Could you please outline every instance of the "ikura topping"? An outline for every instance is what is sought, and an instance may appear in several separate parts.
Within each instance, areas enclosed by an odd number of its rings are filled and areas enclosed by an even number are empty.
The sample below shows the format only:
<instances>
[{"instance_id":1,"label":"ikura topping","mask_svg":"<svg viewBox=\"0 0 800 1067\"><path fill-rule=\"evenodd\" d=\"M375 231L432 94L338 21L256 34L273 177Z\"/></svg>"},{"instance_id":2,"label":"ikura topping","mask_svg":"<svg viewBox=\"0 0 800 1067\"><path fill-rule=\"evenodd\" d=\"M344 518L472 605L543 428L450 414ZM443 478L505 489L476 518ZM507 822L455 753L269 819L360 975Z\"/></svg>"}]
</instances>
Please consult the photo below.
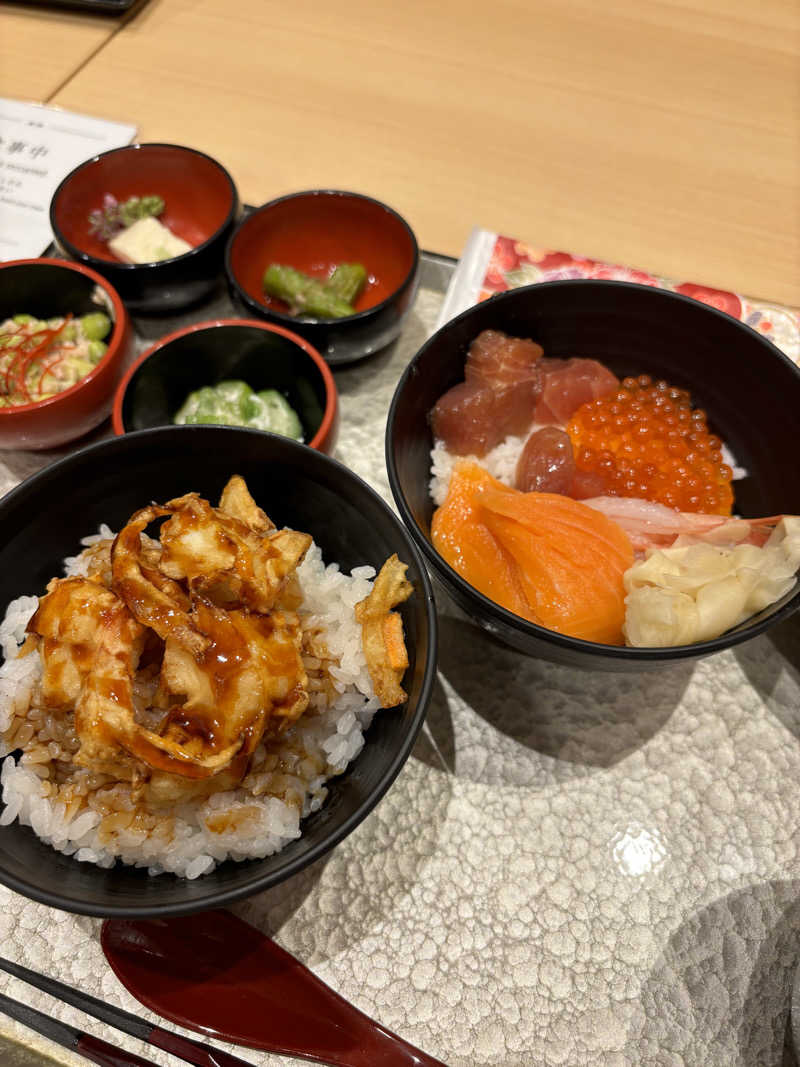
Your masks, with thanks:
<instances>
[{"instance_id":1,"label":"ikura topping","mask_svg":"<svg viewBox=\"0 0 800 1067\"><path fill-rule=\"evenodd\" d=\"M689 392L643 375L624 379L617 391L605 397L583 404L574 414L566 427L574 449L576 468L599 477L603 494L648 499L685 512L730 514L733 501L732 470L723 460L720 440L708 430L705 411L692 407Z\"/></svg>"},{"instance_id":2,"label":"ikura topping","mask_svg":"<svg viewBox=\"0 0 800 1067\"><path fill-rule=\"evenodd\" d=\"M33 403L49 398L73 386L93 370L108 349L104 339L111 329L111 320L105 313L95 312L77 318L70 315L41 321L29 314L19 314L0 323L0 408Z\"/></svg>"}]
</instances>

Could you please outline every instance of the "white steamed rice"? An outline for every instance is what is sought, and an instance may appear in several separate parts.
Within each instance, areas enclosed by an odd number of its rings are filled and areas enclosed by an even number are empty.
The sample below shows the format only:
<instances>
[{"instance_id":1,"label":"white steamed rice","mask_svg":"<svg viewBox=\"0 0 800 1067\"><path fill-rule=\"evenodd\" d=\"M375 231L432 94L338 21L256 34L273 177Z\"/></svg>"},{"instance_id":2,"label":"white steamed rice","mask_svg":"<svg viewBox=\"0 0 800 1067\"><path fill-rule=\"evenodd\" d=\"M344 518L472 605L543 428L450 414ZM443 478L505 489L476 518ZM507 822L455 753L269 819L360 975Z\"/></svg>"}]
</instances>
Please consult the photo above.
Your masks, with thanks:
<instances>
[{"instance_id":1,"label":"white steamed rice","mask_svg":"<svg viewBox=\"0 0 800 1067\"><path fill-rule=\"evenodd\" d=\"M437 439L431 452L431 477L429 489L432 499L437 507L444 503L455 464L461 460L471 461L481 466L498 480L510 486L514 486L516 466L520 455L529 435L529 431L521 436L508 436L493 449L480 458L474 455L462 456L448 451L443 441Z\"/></svg>"},{"instance_id":2,"label":"white steamed rice","mask_svg":"<svg viewBox=\"0 0 800 1067\"><path fill-rule=\"evenodd\" d=\"M304 598L302 610L304 629L319 630L329 658L325 661L308 654L304 658L312 689L309 709L278 739L256 749L247 774L238 788L177 805L165 813L154 814L133 802L128 785L69 764L77 745L70 722L36 705L37 687L43 673L38 652L18 656L28 622L38 605L37 596L22 596L9 605L0 628L0 641L5 661L0 669L0 758L4 757L0 779L5 808L0 815L0 826L18 820L55 848L82 861L110 868L118 858L128 864L147 867L151 874L170 872L192 879L211 871L219 862L269 856L300 835L301 818L321 807L327 794L326 781L343 771L364 745L364 733L379 705L369 676L353 607L370 592L375 571L371 566L358 567L346 576L336 564L324 565L318 546L313 544L297 571ZM65 561L65 574L85 574L91 547L113 536L106 526L98 534L84 539L85 551ZM8 754L21 749L19 763Z\"/></svg>"}]
</instances>

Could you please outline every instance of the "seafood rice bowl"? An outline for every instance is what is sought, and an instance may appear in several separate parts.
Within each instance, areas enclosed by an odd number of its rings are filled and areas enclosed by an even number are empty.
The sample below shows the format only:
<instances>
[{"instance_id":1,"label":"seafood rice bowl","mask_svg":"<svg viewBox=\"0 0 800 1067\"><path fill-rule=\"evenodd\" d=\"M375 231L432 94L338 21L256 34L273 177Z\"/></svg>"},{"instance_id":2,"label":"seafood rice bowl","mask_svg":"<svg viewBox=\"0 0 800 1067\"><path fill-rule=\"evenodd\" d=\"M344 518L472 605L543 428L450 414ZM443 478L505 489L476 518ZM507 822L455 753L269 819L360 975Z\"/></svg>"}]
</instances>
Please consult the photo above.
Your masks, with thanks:
<instances>
[{"instance_id":1,"label":"seafood rice bowl","mask_svg":"<svg viewBox=\"0 0 800 1067\"><path fill-rule=\"evenodd\" d=\"M521 652L572 666L613 671L656 669L680 659L701 658L753 638L800 606L800 483L795 465L784 461L794 448L800 371L789 358L742 322L681 294L621 282L573 279L515 288L478 303L441 327L416 354L398 383L386 423L387 473L399 511L434 572L459 606L488 633Z\"/></svg>"},{"instance_id":2,"label":"seafood rice bowl","mask_svg":"<svg viewBox=\"0 0 800 1067\"><path fill-rule=\"evenodd\" d=\"M1 826L19 820L55 849L80 861L110 868L117 862L195 880L223 861L270 856L301 835L301 820L324 805L330 779L342 773L362 749L369 724L380 707L397 707L407 696L400 685L407 663L400 615L393 609L414 592L396 555L389 558L377 575L374 566L355 567L347 575L303 532L276 527L251 497L243 479L233 477L216 507L194 493L137 511L117 536L107 526L86 537L43 596L20 596L9 604L0 631L5 664L0 669L0 754L3 758Z\"/></svg>"}]
</instances>

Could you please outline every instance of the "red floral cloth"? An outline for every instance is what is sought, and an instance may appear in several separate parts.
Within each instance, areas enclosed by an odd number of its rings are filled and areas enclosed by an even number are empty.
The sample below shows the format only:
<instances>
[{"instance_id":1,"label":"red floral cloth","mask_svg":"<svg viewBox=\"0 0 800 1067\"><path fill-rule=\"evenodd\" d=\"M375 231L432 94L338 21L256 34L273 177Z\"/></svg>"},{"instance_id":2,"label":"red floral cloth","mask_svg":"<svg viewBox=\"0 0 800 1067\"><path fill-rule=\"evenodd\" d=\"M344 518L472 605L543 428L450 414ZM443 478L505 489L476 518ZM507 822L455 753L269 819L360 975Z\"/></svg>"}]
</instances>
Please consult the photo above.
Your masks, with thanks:
<instances>
[{"instance_id":1,"label":"red floral cloth","mask_svg":"<svg viewBox=\"0 0 800 1067\"><path fill-rule=\"evenodd\" d=\"M738 319L764 335L796 363L800 363L800 312L792 308L750 299L735 293L685 282L679 283L665 277L564 252L540 249L512 238L497 235L480 290L480 299L485 299L499 292L533 283L574 278L606 279L633 282L672 290L703 302Z\"/></svg>"}]
</instances>

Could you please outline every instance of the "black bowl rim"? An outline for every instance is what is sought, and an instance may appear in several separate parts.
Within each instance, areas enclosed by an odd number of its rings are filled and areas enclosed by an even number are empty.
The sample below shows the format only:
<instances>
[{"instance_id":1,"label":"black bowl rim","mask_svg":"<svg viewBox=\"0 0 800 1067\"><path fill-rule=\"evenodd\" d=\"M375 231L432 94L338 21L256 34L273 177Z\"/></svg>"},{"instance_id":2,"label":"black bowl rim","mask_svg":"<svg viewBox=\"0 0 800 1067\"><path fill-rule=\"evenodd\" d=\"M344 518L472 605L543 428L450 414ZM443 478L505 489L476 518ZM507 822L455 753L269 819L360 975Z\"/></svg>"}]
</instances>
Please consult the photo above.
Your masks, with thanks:
<instances>
[{"instance_id":1,"label":"black bowl rim","mask_svg":"<svg viewBox=\"0 0 800 1067\"><path fill-rule=\"evenodd\" d=\"M306 339L280 325L262 320L238 318L215 318L185 325L159 338L137 356L126 370L114 391L111 415L113 431L117 435L135 432L125 428L123 413L125 398L141 368L151 357L186 336L209 332L219 328L231 327L236 328L248 327L280 336L300 350L308 357L322 379L326 401L323 417L319 428L310 441L314 441L322 434L322 440L335 424L341 403L335 379L327 363L315 347ZM264 433L269 431L256 430L255 432ZM309 447L319 448L309 442Z\"/></svg>"},{"instance_id":2,"label":"black bowl rim","mask_svg":"<svg viewBox=\"0 0 800 1067\"><path fill-rule=\"evenodd\" d=\"M407 220L388 204L366 194L340 189L323 188L297 191L275 198L245 214L241 219L228 239L224 259L225 273L240 299L257 314L270 317L290 328L299 326L329 328L366 321L377 316L412 285L418 272L420 256L419 245L415 234ZM308 196L319 197L346 197L366 201L376 205L399 221L409 236L412 244L412 264L404 280L381 302L354 314L338 318L322 317L304 319L286 314L258 302L240 284L231 264L232 250L237 238L252 219L286 201Z\"/></svg>"},{"instance_id":3,"label":"black bowl rim","mask_svg":"<svg viewBox=\"0 0 800 1067\"><path fill-rule=\"evenodd\" d=\"M667 647L641 647L608 645L563 635L523 619L489 599L464 580L436 551L415 520L401 486L394 455L393 430L401 393L429 348L449 329L468 318L486 303L504 303L518 300L529 291L581 286L598 289L619 288L655 294L655 298L697 306L733 327L745 330L773 356L777 356L796 376L800 386L800 368L770 341L746 324L719 310L686 295L644 284L606 279L562 279L553 281L536 283L499 293L467 309L446 323L426 341L407 365L396 386L387 417L385 436L385 457L390 488L401 517L429 563L445 583L454 586L464 598L474 600L483 614L529 639L552 645L563 650L588 656L594 654L622 662L666 662L703 657L752 639L787 617L800 607L800 582L789 600L766 619L750 624L744 622L716 638L692 644Z\"/></svg>"},{"instance_id":4,"label":"black bowl rim","mask_svg":"<svg viewBox=\"0 0 800 1067\"><path fill-rule=\"evenodd\" d=\"M95 907L64 897L55 889L45 892L4 871L0 871L0 881L14 891L38 902L74 913L108 918L161 917L190 913L235 902L277 885L314 863L349 835L374 809L398 776L409 756L424 721L437 676L438 626L432 587L423 558L408 531L381 495L354 471L332 457L279 435L265 434L291 451L305 451L317 457L312 463L334 470L339 477L353 481L385 510L403 543L403 552L408 553L418 570L422 587L419 592L423 604L428 630L427 655L418 702L405 737L382 774L377 786L352 814L334 831L303 856L281 863L265 875L255 870L239 884L224 890L210 891L206 899L137 909L111 904ZM246 435L263 441L265 433L241 428L206 425L159 427L141 430L95 442L58 460L30 476L0 499L0 509L6 509L37 490L40 480L56 479L78 459L129 450L138 439L163 437L165 449L175 434L212 433L220 438L220 448L225 437ZM280 856L280 852L261 860L241 861L241 871Z\"/></svg>"},{"instance_id":5,"label":"black bowl rim","mask_svg":"<svg viewBox=\"0 0 800 1067\"><path fill-rule=\"evenodd\" d=\"M86 385L95 381L103 369L120 357L126 334L130 327L130 317L126 307L119 294L108 279L86 264L44 256L0 262L0 277L2 271L20 266L39 265L72 271L88 279L97 287L103 290L109 299L113 310L112 330L107 343L107 350L91 371L73 385L51 397L25 404L0 408L0 424L20 416L28 416L35 411L49 411L65 399L73 397Z\"/></svg>"},{"instance_id":6,"label":"black bowl rim","mask_svg":"<svg viewBox=\"0 0 800 1067\"><path fill-rule=\"evenodd\" d=\"M168 142L136 142L105 151L85 160L70 171L58 185L51 198L49 210L50 225L58 243L75 259L88 265L99 271L115 269L127 274L138 270L156 270L186 261L208 248L237 218L239 207L239 194L231 174L223 164L208 154L192 147ZM180 255L149 263L126 263L122 261L102 259L82 250L64 236L56 219L56 207L59 196L74 176L83 169L109 156L131 151L137 151L147 148L165 148L205 158L219 170L227 181L231 197L231 204L223 223L205 241Z\"/></svg>"}]
</instances>

